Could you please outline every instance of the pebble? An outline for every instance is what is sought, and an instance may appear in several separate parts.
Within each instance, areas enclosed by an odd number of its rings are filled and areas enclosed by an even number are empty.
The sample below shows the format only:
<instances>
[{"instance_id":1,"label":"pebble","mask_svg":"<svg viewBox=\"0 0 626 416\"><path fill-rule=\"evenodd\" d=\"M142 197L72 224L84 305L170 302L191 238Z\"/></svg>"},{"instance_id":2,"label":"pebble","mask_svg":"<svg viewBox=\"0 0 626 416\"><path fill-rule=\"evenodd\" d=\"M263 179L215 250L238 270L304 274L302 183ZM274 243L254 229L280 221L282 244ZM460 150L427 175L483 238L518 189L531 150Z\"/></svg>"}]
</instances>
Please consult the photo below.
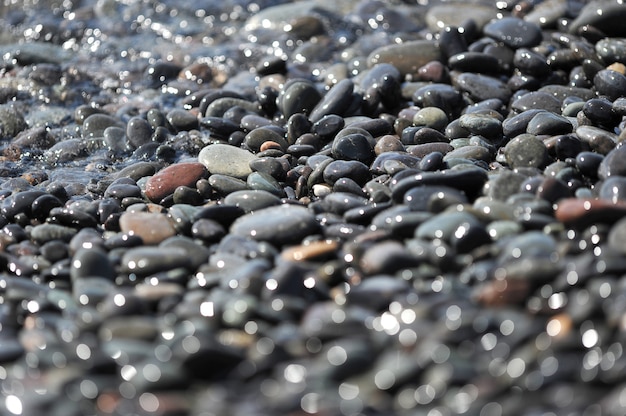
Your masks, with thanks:
<instances>
[{"instance_id":1,"label":"pebble","mask_svg":"<svg viewBox=\"0 0 626 416\"><path fill-rule=\"evenodd\" d=\"M432 61L440 61L442 57L440 50L434 41L424 40L416 40L398 44L392 44L381 47L372 51L367 58L367 64L371 67L377 64L386 63L393 65L400 72L402 76L409 74L416 74L421 67Z\"/></svg>"},{"instance_id":2,"label":"pebble","mask_svg":"<svg viewBox=\"0 0 626 416\"><path fill-rule=\"evenodd\" d=\"M152 245L157 244L170 237L174 236L176 233L174 226L170 220L166 215L160 213L144 212L125 212L120 216L119 223L121 231L129 235L140 237L145 245Z\"/></svg>"},{"instance_id":3,"label":"pebble","mask_svg":"<svg viewBox=\"0 0 626 416\"><path fill-rule=\"evenodd\" d=\"M523 134L516 137L506 144L504 150L504 154L507 162L512 168L531 167L542 167L546 165L548 160L548 151L544 143L534 135L530 134Z\"/></svg>"},{"instance_id":4,"label":"pebble","mask_svg":"<svg viewBox=\"0 0 626 416\"><path fill-rule=\"evenodd\" d=\"M147 180L144 191L147 198L154 202L158 202L172 193L180 186L186 186L191 187L195 185L198 180L205 176L207 172L205 166L200 163L178 163L167 167L161 170Z\"/></svg>"},{"instance_id":5,"label":"pebble","mask_svg":"<svg viewBox=\"0 0 626 416\"><path fill-rule=\"evenodd\" d=\"M484 26L483 32L488 36L494 39L502 42L506 45L514 49L532 47L538 45L542 39L542 35L541 28L537 25L531 22L519 18L511 17L505 17L500 19L494 20Z\"/></svg>"},{"instance_id":6,"label":"pebble","mask_svg":"<svg viewBox=\"0 0 626 416\"><path fill-rule=\"evenodd\" d=\"M255 240L265 241L279 245L299 242L305 237L317 231L319 226L312 212L303 207L284 205L279 206L264 208L245 215L237 219L230 228L230 232L239 236L251 238Z\"/></svg>"},{"instance_id":7,"label":"pebble","mask_svg":"<svg viewBox=\"0 0 626 416\"><path fill-rule=\"evenodd\" d=\"M252 153L247 151L233 146L221 144L215 144L203 148L198 155L198 162L202 163L211 175L217 174L221 175L230 176L239 179L245 179L252 171L248 164L257 157Z\"/></svg>"}]
</instances>

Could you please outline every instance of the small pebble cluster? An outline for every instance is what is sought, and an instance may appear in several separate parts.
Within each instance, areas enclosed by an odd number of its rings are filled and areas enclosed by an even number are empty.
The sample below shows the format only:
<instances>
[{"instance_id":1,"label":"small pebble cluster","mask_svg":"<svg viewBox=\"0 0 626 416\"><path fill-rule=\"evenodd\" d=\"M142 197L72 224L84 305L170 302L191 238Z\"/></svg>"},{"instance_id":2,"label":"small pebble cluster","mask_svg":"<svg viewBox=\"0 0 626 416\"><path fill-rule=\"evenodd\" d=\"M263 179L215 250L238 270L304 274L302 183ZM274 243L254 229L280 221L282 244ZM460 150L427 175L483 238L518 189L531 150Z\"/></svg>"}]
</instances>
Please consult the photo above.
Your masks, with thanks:
<instances>
[{"instance_id":1,"label":"small pebble cluster","mask_svg":"<svg viewBox=\"0 0 626 416\"><path fill-rule=\"evenodd\" d=\"M626 7L621 0L379 1L375 0L221 1L27 0L0 4L0 414L65 416L100 415L336 415L487 416L530 415L623 416L626 405L626 56Z\"/></svg>"}]
</instances>

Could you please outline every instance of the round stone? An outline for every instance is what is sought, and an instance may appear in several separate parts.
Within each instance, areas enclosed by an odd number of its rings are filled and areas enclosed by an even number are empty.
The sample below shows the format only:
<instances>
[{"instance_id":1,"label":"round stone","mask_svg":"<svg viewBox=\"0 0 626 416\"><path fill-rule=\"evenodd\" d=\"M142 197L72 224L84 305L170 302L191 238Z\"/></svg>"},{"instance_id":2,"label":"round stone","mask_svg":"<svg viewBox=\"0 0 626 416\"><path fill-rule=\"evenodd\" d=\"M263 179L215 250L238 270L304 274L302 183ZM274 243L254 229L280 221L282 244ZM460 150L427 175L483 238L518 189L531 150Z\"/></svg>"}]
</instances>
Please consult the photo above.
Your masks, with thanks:
<instances>
[{"instance_id":1,"label":"round stone","mask_svg":"<svg viewBox=\"0 0 626 416\"><path fill-rule=\"evenodd\" d=\"M175 235L176 231L172 221L165 215L160 213L142 212L124 212L121 216L119 220L121 231L132 236L138 236L142 238L144 244L151 245L157 244L166 239Z\"/></svg>"},{"instance_id":2,"label":"round stone","mask_svg":"<svg viewBox=\"0 0 626 416\"><path fill-rule=\"evenodd\" d=\"M257 157L247 150L224 144L212 144L202 149L198 156L198 161L204 165L211 174L219 174L245 180L252 171L248 164Z\"/></svg>"}]
</instances>

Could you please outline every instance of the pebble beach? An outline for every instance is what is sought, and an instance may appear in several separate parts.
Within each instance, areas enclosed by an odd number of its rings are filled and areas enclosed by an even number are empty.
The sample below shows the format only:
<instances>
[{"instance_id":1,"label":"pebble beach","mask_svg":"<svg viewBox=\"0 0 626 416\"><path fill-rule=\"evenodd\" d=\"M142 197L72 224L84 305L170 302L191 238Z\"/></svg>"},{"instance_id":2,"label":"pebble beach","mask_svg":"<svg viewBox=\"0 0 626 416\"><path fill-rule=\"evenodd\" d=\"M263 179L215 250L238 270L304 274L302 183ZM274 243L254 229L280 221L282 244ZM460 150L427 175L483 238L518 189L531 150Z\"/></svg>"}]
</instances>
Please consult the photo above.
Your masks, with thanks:
<instances>
[{"instance_id":1,"label":"pebble beach","mask_svg":"<svg viewBox=\"0 0 626 416\"><path fill-rule=\"evenodd\" d=\"M624 416L626 404L626 5L620 0L405 0L223 0L25 0L0 2L0 415L123 416L305 416Z\"/></svg>"}]
</instances>

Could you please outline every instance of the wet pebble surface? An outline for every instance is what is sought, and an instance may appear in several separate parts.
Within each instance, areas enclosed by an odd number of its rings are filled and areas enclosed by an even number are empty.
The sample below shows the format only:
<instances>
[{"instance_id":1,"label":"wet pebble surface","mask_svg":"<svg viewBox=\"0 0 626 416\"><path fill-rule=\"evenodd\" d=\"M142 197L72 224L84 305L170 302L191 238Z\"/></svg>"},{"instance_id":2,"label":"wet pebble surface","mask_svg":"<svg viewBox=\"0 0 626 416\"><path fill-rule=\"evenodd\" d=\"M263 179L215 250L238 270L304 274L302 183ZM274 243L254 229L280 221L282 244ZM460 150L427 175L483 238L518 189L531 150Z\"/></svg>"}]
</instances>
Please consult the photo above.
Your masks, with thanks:
<instances>
[{"instance_id":1,"label":"wet pebble surface","mask_svg":"<svg viewBox=\"0 0 626 416\"><path fill-rule=\"evenodd\" d=\"M0 4L0 414L5 415L477 415L624 415L626 240L626 52L625 7L621 1L394 1L352 0L151 2L41 0Z\"/></svg>"}]
</instances>

